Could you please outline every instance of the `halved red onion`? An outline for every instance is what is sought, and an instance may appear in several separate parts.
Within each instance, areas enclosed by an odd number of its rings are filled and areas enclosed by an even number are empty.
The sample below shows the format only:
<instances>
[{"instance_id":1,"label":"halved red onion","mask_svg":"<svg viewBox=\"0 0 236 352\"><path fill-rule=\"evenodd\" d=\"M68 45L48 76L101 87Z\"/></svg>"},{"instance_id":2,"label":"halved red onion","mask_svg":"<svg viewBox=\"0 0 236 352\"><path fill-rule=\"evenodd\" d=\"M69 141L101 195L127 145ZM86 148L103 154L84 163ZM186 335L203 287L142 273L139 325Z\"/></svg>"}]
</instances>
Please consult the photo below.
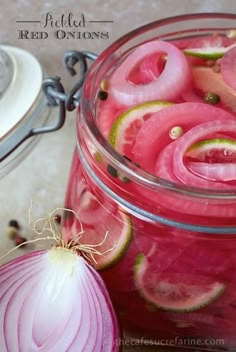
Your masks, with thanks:
<instances>
[{"instance_id":1,"label":"halved red onion","mask_svg":"<svg viewBox=\"0 0 236 352\"><path fill-rule=\"evenodd\" d=\"M230 87L236 91L236 52L236 47L234 47L224 54L224 55L220 62L220 65L222 77L225 83L229 85ZM236 92L235 91L235 96L236 94Z\"/></svg>"},{"instance_id":2,"label":"halved red onion","mask_svg":"<svg viewBox=\"0 0 236 352\"><path fill-rule=\"evenodd\" d=\"M170 43L162 41L151 41L140 46L133 51L121 64L115 71L110 80L110 88L109 88L111 96L120 103L129 106L152 100L174 100L184 91L190 79L190 68L187 60L183 52ZM156 53L158 55L163 53L167 54L167 61L164 69L160 75L147 84L137 85L127 80L132 69L146 58L152 56Z\"/></svg>"},{"instance_id":3,"label":"halved red onion","mask_svg":"<svg viewBox=\"0 0 236 352\"><path fill-rule=\"evenodd\" d=\"M118 352L119 331L116 318L105 286L98 273L80 256L70 250L60 247L36 252L18 258L0 267L0 344L2 352L59 352Z\"/></svg>"}]
</instances>

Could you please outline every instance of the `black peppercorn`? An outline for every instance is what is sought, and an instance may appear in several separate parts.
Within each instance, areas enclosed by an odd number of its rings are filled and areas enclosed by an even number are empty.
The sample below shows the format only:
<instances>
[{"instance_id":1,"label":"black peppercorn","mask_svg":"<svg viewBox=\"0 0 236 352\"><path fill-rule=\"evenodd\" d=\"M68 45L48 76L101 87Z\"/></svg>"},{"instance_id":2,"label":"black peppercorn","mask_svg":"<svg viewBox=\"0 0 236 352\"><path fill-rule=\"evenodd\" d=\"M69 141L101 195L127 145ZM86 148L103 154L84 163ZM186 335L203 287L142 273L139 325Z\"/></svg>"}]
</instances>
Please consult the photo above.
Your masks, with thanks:
<instances>
[{"instance_id":1,"label":"black peppercorn","mask_svg":"<svg viewBox=\"0 0 236 352\"><path fill-rule=\"evenodd\" d=\"M107 167L107 172L113 177L117 178L118 176L118 172L117 171L112 165L108 164Z\"/></svg>"},{"instance_id":2,"label":"black peppercorn","mask_svg":"<svg viewBox=\"0 0 236 352\"><path fill-rule=\"evenodd\" d=\"M14 219L11 219L8 224L9 227L14 227L14 228L19 230L20 228L18 221Z\"/></svg>"},{"instance_id":3,"label":"black peppercorn","mask_svg":"<svg viewBox=\"0 0 236 352\"><path fill-rule=\"evenodd\" d=\"M108 96L108 93L105 91L101 90L100 92L99 90L98 97L99 99L103 101L107 100Z\"/></svg>"},{"instance_id":4,"label":"black peppercorn","mask_svg":"<svg viewBox=\"0 0 236 352\"><path fill-rule=\"evenodd\" d=\"M220 98L219 95L218 95L215 93L211 92L207 92L204 96L205 103L206 102L210 104L215 105L219 103L220 102Z\"/></svg>"}]
</instances>

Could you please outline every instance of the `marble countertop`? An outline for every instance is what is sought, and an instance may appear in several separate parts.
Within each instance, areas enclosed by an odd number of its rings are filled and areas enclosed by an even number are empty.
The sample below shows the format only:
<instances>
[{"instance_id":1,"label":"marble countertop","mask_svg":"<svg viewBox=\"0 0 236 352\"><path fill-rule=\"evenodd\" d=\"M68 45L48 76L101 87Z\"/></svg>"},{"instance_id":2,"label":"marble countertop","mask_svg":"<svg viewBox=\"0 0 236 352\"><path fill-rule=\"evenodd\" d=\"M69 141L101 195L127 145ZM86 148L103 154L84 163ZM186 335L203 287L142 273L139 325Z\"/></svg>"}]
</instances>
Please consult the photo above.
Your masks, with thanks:
<instances>
[{"instance_id":1,"label":"marble countertop","mask_svg":"<svg viewBox=\"0 0 236 352\"><path fill-rule=\"evenodd\" d=\"M125 33L149 22L162 18L185 13L208 12L230 12L236 13L236 0L132 0L128 1L122 0L111 0L107 1L101 0L47 0L43 1L17 0L1 0L0 21L1 25L0 36L0 43L24 48L32 52L39 60L49 75L60 75L67 91L73 82L70 77L65 71L62 64L62 57L64 52L71 49L80 50L88 50L98 54L111 43ZM36 219L47 216L53 209L63 206L67 180L73 151L75 144L74 128L75 124L75 111L68 114L65 125L60 131L42 136L36 147L25 160L6 176L0 180L0 255L11 249L12 243L6 236L8 221L13 218L18 219L22 227L22 234L29 239L33 238L34 234L28 223L28 215L31 199L33 203L32 216ZM76 18L82 20L81 13L88 22L87 27L88 31L104 31L109 33L108 38L96 39L83 39L63 38L63 32L58 34L61 38L55 36L55 28L52 28L50 17L44 29L39 27L39 22L29 23L20 21L41 21L44 15L48 13L58 19L63 14L73 13ZM44 39L33 39L31 31L47 31L48 37ZM128 345L124 351L147 351L148 349L144 346L133 347ZM25 249L19 249L10 256L16 256L26 251L32 250L33 246L29 246ZM88 21L103 21L111 21L102 24ZM51 115L57 116L57 109Z\"/></svg>"}]
</instances>

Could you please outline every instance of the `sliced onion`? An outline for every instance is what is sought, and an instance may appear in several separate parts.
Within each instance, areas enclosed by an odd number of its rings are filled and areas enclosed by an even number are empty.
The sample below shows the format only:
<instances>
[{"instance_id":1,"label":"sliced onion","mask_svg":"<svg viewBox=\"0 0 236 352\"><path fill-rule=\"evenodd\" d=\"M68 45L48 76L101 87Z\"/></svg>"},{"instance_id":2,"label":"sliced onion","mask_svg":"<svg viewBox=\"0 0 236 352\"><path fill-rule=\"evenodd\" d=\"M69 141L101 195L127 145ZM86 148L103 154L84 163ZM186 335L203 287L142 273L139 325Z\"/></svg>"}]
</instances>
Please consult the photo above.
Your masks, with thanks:
<instances>
[{"instance_id":1,"label":"sliced onion","mask_svg":"<svg viewBox=\"0 0 236 352\"><path fill-rule=\"evenodd\" d=\"M206 137L215 133L225 133L227 132L232 133L232 131L236 131L236 120L230 120L226 121L222 120L213 121L200 124L189 131L179 139L178 143L176 146L173 156L173 161L174 173L177 178L183 183L189 185L199 187L217 189L232 189L232 186L225 183L212 181L211 179L202 178L194 174L189 171L185 162L184 161L184 156L187 149L192 145L198 141L202 140Z\"/></svg>"},{"instance_id":2,"label":"sliced onion","mask_svg":"<svg viewBox=\"0 0 236 352\"><path fill-rule=\"evenodd\" d=\"M108 138L109 132L113 123L116 119L123 111L122 105L118 106L115 103L111 98L108 98L108 100L104 102L101 102L97 109L97 123L99 127L100 132L102 133L105 138Z\"/></svg>"},{"instance_id":3,"label":"sliced onion","mask_svg":"<svg viewBox=\"0 0 236 352\"><path fill-rule=\"evenodd\" d=\"M189 168L184 159L186 150L192 145L198 141L206 138L213 138L222 136L226 138L229 134L232 138L236 137L236 120L234 120L232 115L218 108L203 104L195 103L185 103L183 104L175 105L175 111L169 108L165 108L161 113L156 114L155 119L149 126L150 120L144 123L149 128L144 130L143 139L147 132L153 130L149 135L150 137L145 139L145 144L141 142L141 134L137 137L136 142L142 144L143 148L139 148L139 144L136 144L135 155L138 159L140 164L150 168L150 161L154 163L154 167L152 171L155 175L169 181L190 186L215 189L232 189L232 185L222 182L222 178L232 178L236 176L233 169L229 170L231 174L227 175L223 164L221 172L219 169L218 180L213 180L196 174ZM184 197L182 194L163 192L155 192L147 190L145 188L136 186L137 190L144 197L175 211L179 209L184 213L202 216L208 214L208 216L216 216L220 218L225 217L232 218L236 216L236 211L234 202L217 199L213 199ZM171 125L171 121L175 124L179 124L186 132L179 138L174 141L168 143L166 136ZM186 112L189 116L184 116ZM165 144L160 142L165 140ZM155 144L152 143L155 138Z\"/></svg>"},{"instance_id":4,"label":"sliced onion","mask_svg":"<svg viewBox=\"0 0 236 352\"><path fill-rule=\"evenodd\" d=\"M161 53L157 54L155 53L149 57L149 56L142 61L139 65L132 70L131 71L128 77L128 80L137 85L138 84L146 84L155 79L160 75L164 68L163 54ZM162 68L161 66L162 63Z\"/></svg>"},{"instance_id":5,"label":"sliced onion","mask_svg":"<svg viewBox=\"0 0 236 352\"><path fill-rule=\"evenodd\" d=\"M176 145L177 141L174 141L164 148L160 154L159 155L156 162L155 169L155 175L161 178L174 182L178 182L178 180L173 171L173 155Z\"/></svg>"},{"instance_id":6,"label":"sliced onion","mask_svg":"<svg viewBox=\"0 0 236 352\"><path fill-rule=\"evenodd\" d=\"M152 100L169 100L171 101L177 98L186 87L190 79L190 68L187 60L184 54L180 50L170 43L161 41L151 41L140 46L133 51L121 64L116 70L110 80L110 92L114 99L120 103L129 106ZM147 84L137 85L127 80L132 69L148 56L155 54L159 55L161 53L166 53L168 57L164 70L157 78Z\"/></svg>"},{"instance_id":7,"label":"sliced onion","mask_svg":"<svg viewBox=\"0 0 236 352\"><path fill-rule=\"evenodd\" d=\"M222 59L220 63L222 77L225 83L229 85L230 87L236 91L236 49L235 47L226 52Z\"/></svg>"},{"instance_id":8,"label":"sliced onion","mask_svg":"<svg viewBox=\"0 0 236 352\"><path fill-rule=\"evenodd\" d=\"M236 181L236 164L234 163L213 163L211 164L203 162L190 162L187 164L187 168L193 173L202 178L208 179L209 180L226 182L229 181Z\"/></svg>"},{"instance_id":9,"label":"sliced onion","mask_svg":"<svg viewBox=\"0 0 236 352\"><path fill-rule=\"evenodd\" d=\"M233 116L229 113L216 107L202 103L195 103L187 102L169 106L161 110L154 114L147 120L144 123L137 134L135 143L133 149L134 159L143 169L152 173L154 172L157 158L159 154L171 141L169 135L169 131L175 126L180 126L185 133L195 126L207 121L211 121L220 120L224 121L233 119ZM184 135L181 139L186 135Z\"/></svg>"},{"instance_id":10,"label":"sliced onion","mask_svg":"<svg viewBox=\"0 0 236 352\"><path fill-rule=\"evenodd\" d=\"M159 193L155 194L154 192L148 192L144 189L142 189L142 195L156 200L157 204L159 203L166 207L174 210L181 209L181 211L187 214L195 214L201 216L205 215L206 213L210 216L226 217L235 217L236 213L235 204L228 204L224 203L223 206L217 199L216 201L212 200L206 202L205 198L197 198L185 197L181 194L163 194ZM174 152L176 147L180 140L176 140L164 148L164 149L160 154L156 162L155 171L155 175L164 179L168 180L172 182L179 183L180 181L173 172L174 170L173 164L174 160ZM188 163L188 171L191 178L193 170L189 166L190 163ZM201 180L202 175L198 175L199 177L197 181ZM196 177L198 176L194 175L192 175ZM206 184L206 180L204 180Z\"/></svg>"},{"instance_id":11,"label":"sliced onion","mask_svg":"<svg viewBox=\"0 0 236 352\"><path fill-rule=\"evenodd\" d=\"M98 274L82 257L67 249L58 247L47 251L40 251L25 255L8 263L0 268L0 341L1 351L12 352L50 352L117 352L119 348L117 343L119 335L117 322L105 285Z\"/></svg>"},{"instance_id":12,"label":"sliced onion","mask_svg":"<svg viewBox=\"0 0 236 352\"><path fill-rule=\"evenodd\" d=\"M197 95L194 91L193 87L189 87L189 89L185 90L182 94L181 96L183 100L183 101L188 102L198 102L202 103L204 102L202 98Z\"/></svg>"},{"instance_id":13,"label":"sliced onion","mask_svg":"<svg viewBox=\"0 0 236 352\"><path fill-rule=\"evenodd\" d=\"M225 83L223 79L223 75L215 72L209 67L197 66L192 69L193 81L193 85L196 91L196 92L200 92L203 96L207 93L214 93L218 95L220 99L220 103L217 103L218 107L226 108L233 112L236 112L236 91L231 88L230 86ZM232 79L234 77L232 74Z\"/></svg>"},{"instance_id":14,"label":"sliced onion","mask_svg":"<svg viewBox=\"0 0 236 352\"><path fill-rule=\"evenodd\" d=\"M71 188L70 195L72 199L71 204L77 204L76 214L80 214L80 219L83 224L92 226L97 224L98 220L103 221L114 212L116 211L116 206L109 200L101 196L100 199L92 193L82 174L81 168L79 168L76 175L78 181L74 182L76 190L73 194Z\"/></svg>"}]
</instances>

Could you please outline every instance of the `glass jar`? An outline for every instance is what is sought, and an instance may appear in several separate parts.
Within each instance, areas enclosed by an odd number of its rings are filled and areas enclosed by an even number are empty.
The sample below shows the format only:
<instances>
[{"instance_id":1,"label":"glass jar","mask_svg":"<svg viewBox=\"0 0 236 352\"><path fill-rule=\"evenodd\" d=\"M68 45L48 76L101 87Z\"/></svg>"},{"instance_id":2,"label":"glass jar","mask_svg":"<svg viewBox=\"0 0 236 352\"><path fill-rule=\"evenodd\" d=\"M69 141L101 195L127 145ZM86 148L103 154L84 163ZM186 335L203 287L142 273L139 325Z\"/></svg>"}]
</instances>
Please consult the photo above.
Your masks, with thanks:
<instances>
[{"instance_id":1,"label":"glass jar","mask_svg":"<svg viewBox=\"0 0 236 352\"><path fill-rule=\"evenodd\" d=\"M153 345L174 347L180 351L184 349L224 351L236 350L236 261L235 257L236 243L236 188L229 191L215 191L179 185L151 175L115 151L100 132L97 124L96 103L101 84L109 76L125 55L138 45L152 39L173 40L191 38L218 33L224 36L235 27L236 15L207 13L181 16L162 20L149 24L122 37L102 53L90 68L84 84L76 123L77 143L74 153L66 197L65 206L79 215L79 219L74 215L67 215L64 219L64 238L78 240L93 249L92 260L104 279L123 328L131 336L137 338L137 344ZM170 301L171 291L174 302L177 296L177 304Z\"/></svg>"}]
</instances>

